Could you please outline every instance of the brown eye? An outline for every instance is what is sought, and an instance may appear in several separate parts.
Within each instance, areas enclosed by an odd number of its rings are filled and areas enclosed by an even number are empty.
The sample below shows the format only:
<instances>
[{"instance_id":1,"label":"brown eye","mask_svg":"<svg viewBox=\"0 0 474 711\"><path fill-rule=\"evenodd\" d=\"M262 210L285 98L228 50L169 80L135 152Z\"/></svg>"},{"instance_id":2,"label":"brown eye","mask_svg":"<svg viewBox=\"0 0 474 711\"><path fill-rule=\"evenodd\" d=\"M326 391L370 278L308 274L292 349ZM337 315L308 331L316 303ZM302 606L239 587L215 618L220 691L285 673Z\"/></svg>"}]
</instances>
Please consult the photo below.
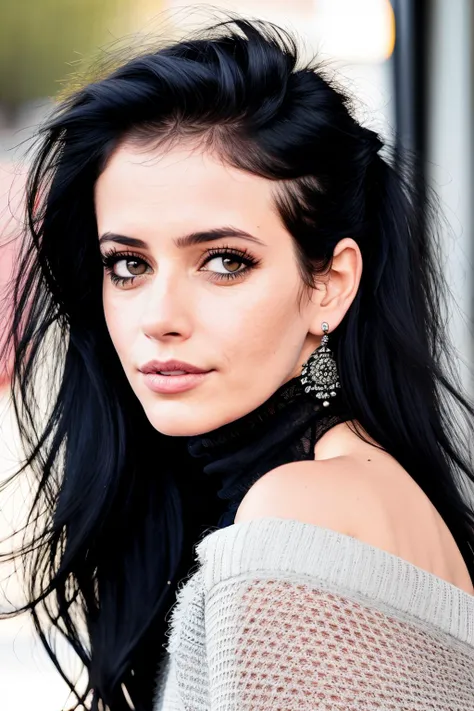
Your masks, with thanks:
<instances>
[{"instance_id":1,"label":"brown eye","mask_svg":"<svg viewBox=\"0 0 474 711\"><path fill-rule=\"evenodd\" d=\"M206 266L214 262L222 268L218 269L213 269L209 270L218 273L231 273L235 272L242 271L240 268L242 267L244 263L242 259L234 257L225 257L221 255L213 258L207 262Z\"/></svg>"},{"instance_id":2,"label":"brown eye","mask_svg":"<svg viewBox=\"0 0 474 711\"><path fill-rule=\"evenodd\" d=\"M232 272L237 271L242 265L242 261L234 259L228 258L224 258L223 262L226 268L227 269Z\"/></svg>"},{"instance_id":3,"label":"brown eye","mask_svg":"<svg viewBox=\"0 0 474 711\"><path fill-rule=\"evenodd\" d=\"M204 263L201 267L200 271L209 272L209 279L213 281L229 281L233 279L240 279L249 274L251 270L260 264L260 260L257 259L246 250L242 251L231 247L226 246L219 248L207 250L207 257Z\"/></svg>"},{"instance_id":4,"label":"brown eye","mask_svg":"<svg viewBox=\"0 0 474 711\"><path fill-rule=\"evenodd\" d=\"M115 265L114 272L118 277L126 278L132 276L139 276L145 274L147 269L147 265L143 262L139 260L133 259L122 259L117 261Z\"/></svg>"}]
</instances>

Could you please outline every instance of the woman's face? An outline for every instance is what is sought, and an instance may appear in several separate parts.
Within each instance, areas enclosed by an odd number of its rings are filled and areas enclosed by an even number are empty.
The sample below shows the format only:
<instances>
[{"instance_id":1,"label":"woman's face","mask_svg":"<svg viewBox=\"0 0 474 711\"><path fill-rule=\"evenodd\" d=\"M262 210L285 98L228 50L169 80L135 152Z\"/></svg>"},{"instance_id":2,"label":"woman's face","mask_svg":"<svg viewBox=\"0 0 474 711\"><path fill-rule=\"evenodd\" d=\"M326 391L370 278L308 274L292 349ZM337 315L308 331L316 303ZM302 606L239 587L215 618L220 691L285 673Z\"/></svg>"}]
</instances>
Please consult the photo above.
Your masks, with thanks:
<instances>
[{"instance_id":1,"label":"woman's face","mask_svg":"<svg viewBox=\"0 0 474 711\"><path fill-rule=\"evenodd\" d=\"M126 375L151 424L165 435L186 436L203 433L243 416L264 402L278 387L301 372L301 366L321 340L310 332L315 330L315 304L309 300L299 302L302 286L291 236L281 224L272 195L274 183L228 166L208 153L183 148L149 152L124 144L114 153L96 185L95 198L98 231L102 255L107 255L108 267L104 270L103 301L107 327ZM193 386L178 392L155 391L153 383L178 389L179 376L147 376L139 370L152 360L167 361L180 360L209 372L196 378Z\"/></svg>"}]
</instances>

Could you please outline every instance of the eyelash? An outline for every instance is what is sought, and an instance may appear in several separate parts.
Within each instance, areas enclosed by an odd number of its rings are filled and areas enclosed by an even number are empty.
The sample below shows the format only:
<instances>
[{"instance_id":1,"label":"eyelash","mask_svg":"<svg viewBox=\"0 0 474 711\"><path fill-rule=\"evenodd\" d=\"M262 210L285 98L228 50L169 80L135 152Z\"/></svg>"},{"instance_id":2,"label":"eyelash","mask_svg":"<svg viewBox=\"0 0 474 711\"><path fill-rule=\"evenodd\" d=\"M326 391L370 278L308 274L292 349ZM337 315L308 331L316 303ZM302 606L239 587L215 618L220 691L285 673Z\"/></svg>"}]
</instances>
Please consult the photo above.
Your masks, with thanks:
<instances>
[{"instance_id":1,"label":"eyelash","mask_svg":"<svg viewBox=\"0 0 474 711\"><path fill-rule=\"evenodd\" d=\"M234 273L227 273L211 272L211 281L231 280L235 279L248 272L261 262L251 255L246 249L242 250L224 246L222 247L209 249L206 253L206 258L201 267L216 257L237 257L246 267ZM126 251L118 252L112 249L101 254L102 263L106 272L113 283L118 286L131 285L137 277L143 275L137 275L129 277L120 277L113 273L113 267L120 261L133 259L143 264L149 266L143 256L137 253L130 251Z\"/></svg>"}]
</instances>

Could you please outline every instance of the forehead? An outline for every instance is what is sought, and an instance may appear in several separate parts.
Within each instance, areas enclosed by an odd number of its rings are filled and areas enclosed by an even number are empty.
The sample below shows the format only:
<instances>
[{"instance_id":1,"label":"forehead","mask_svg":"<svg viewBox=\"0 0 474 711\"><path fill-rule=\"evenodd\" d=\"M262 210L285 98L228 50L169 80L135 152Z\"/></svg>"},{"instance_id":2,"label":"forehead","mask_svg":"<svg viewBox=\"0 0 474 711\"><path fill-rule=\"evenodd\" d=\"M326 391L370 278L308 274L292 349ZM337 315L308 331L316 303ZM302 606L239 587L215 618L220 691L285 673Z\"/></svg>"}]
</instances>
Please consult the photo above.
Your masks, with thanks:
<instances>
[{"instance_id":1,"label":"forehead","mask_svg":"<svg viewBox=\"0 0 474 711\"><path fill-rule=\"evenodd\" d=\"M123 228L130 221L147 222L152 218L163 223L205 222L206 226L219 223L236 222L241 227L283 229L278 217L272 192L273 185L271 181L233 167L207 152L196 149L180 147L164 150L153 149L147 150L130 145L123 145L113 153L95 186L95 199L97 219L105 229Z\"/></svg>"}]
</instances>

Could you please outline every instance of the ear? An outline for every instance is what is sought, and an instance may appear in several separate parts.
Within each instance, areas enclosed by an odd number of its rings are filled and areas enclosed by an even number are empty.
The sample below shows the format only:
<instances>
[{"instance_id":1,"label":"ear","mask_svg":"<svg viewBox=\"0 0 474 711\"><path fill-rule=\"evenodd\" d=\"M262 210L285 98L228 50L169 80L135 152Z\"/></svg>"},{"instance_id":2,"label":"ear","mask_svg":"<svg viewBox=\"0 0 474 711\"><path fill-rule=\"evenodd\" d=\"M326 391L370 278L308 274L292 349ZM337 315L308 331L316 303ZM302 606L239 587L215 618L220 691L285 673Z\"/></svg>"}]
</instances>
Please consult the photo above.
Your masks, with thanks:
<instances>
[{"instance_id":1,"label":"ear","mask_svg":"<svg viewBox=\"0 0 474 711\"><path fill-rule=\"evenodd\" d=\"M318 282L318 299L314 299L314 317L310 325L311 334L321 335L321 322L327 321L331 332L339 325L355 297L359 287L363 266L360 248L352 238L344 238L338 242L334 250L331 267Z\"/></svg>"}]
</instances>

